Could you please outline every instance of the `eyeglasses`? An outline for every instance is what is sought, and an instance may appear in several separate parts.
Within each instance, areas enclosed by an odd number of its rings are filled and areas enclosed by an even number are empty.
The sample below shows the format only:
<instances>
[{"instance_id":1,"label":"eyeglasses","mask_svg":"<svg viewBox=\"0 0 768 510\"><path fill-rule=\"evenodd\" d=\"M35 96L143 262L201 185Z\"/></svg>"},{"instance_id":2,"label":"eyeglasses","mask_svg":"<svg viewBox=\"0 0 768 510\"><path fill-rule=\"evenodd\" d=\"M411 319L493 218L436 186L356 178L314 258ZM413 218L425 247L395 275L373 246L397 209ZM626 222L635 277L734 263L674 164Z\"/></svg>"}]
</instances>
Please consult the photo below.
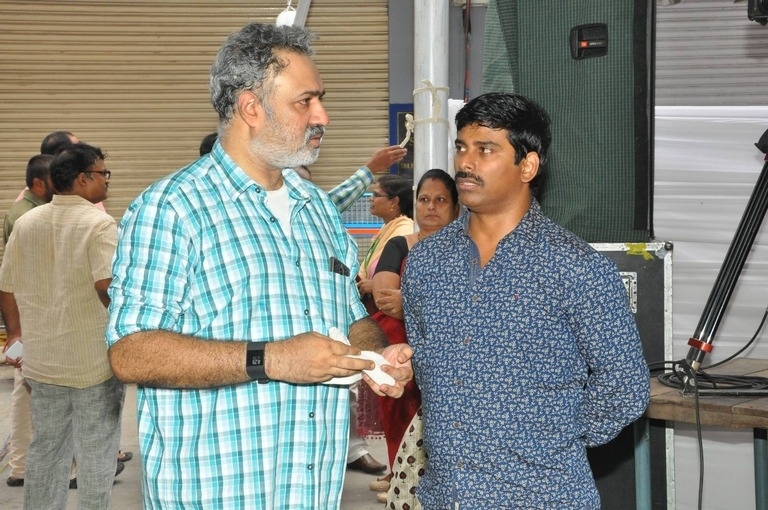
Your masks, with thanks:
<instances>
[{"instance_id":1,"label":"eyeglasses","mask_svg":"<svg viewBox=\"0 0 768 510\"><path fill-rule=\"evenodd\" d=\"M392 197L388 195L379 193L374 191L371 194L373 198L384 198L391 199Z\"/></svg>"},{"instance_id":2,"label":"eyeglasses","mask_svg":"<svg viewBox=\"0 0 768 510\"><path fill-rule=\"evenodd\" d=\"M85 173L96 173L102 175L107 181L110 180L111 176L111 170L107 170L99 171L92 170Z\"/></svg>"}]
</instances>

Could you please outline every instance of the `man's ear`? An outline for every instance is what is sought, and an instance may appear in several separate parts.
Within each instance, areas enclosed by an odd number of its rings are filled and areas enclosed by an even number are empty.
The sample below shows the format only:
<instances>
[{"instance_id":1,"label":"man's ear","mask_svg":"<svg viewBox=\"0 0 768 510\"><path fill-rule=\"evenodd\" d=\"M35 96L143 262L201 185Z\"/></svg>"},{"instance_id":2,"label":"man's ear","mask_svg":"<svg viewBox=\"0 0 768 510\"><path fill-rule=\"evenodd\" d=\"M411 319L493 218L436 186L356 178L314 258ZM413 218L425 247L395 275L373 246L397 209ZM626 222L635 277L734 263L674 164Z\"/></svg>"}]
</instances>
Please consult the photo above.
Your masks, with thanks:
<instances>
[{"instance_id":1,"label":"man's ear","mask_svg":"<svg viewBox=\"0 0 768 510\"><path fill-rule=\"evenodd\" d=\"M37 192L45 190L46 186L45 185L45 181L39 178L35 177L34 179L33 177L33 182L31 190L33 191L37 191Z\"/></svg>"},{"instance_id":2,"label":"man's ear","mask_svg":"<svg viewBox=\"0 0 768 510\"><path fill-rule=\"evenodd\" d=\"M523 159L521 162L521 178L522 182L530 183L535 178L538 173L540 162L539 156L537 152L529 152Z\"/></svg>"},{"instance_id":3,"label":"man's ear","mask_svg":"<svg viewBox=\"0 0 768 510\"><path fill-rule=\"evenodd\" d=\"M74 184L80 186L87 186L88 184L89 179L90 181L88 174L85 172L80 172L75 179Z\"/></svg>"},{"instance_id":4,"label":"man's ear","mask_svg":"<svg viewBox=\"0 0 768 510\"><path fill-rule=\"evenodd\" d=\"M265 115L263 106L255 93L251 91L242 91L237 98L237 114L249 127L256 127L262 122Z\"/></svg>"}]
</instances>

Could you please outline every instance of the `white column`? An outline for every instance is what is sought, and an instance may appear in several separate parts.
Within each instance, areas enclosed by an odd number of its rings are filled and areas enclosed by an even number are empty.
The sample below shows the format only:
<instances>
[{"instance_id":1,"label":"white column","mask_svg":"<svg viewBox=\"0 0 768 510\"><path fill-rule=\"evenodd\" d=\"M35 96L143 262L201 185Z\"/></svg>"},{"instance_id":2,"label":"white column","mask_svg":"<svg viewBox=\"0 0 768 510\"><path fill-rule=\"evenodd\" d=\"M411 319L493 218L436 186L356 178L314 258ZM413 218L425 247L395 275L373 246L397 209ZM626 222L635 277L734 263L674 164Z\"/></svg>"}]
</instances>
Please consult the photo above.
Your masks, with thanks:
<instances>
[{"instance_id":1,"label":"white column","mask_svg":"<svg viewBox=\"0 0 768 510\"><path fill-rule=\"evenodd\" d=\"M414 186L425 172L431 168L441 168L452 174L452 169L447 168L448 162L448 137L449 127L447 118L448 78L449 0L414 0Z\"/></svg>"}]
</instances>

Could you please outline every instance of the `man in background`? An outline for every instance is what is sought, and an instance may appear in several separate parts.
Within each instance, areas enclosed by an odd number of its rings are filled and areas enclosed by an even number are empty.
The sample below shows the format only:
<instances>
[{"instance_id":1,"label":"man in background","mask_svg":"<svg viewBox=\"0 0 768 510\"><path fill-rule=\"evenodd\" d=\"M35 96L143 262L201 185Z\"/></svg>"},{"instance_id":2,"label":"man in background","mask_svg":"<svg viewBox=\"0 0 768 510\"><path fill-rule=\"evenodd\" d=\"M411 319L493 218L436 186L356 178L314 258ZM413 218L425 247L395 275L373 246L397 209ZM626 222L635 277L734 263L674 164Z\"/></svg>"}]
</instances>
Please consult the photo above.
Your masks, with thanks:
<instances>
[{"instance_id":1,"label":"man in background","mask_svg":"<svg viewBox=\"0 0 768 510\"><path fill-rule=\"evenodd\" d=\"M116 242L115 219L94 206L107 198L110 171L104 166L104 155L100 149L79 143L60 152L51 163L51 179L58 193L50 203L37 207L17 220L7 246L0 272L0 304L9 337L24 337L22 374L31 389L31 410L34 433L28 450L25 477L24 509L29 510L66 507L71 461L74 456L78 466L79 509L110 509L112 483L122 464L117 461L124 385L115 379L110 369L103 340L107 323L108 287L111 280L111 262Z\"/></svg>"},{"instance_id":2,"label":"man in background","mask_svg":"<svg viewBox=\"0 0 768 510\"><path fill-rule=\"evenodd\" d=\"M66 131L55 131L45 136L41 143L40 153L54 156L63 150L79 142L78 138L73 133Z\"/></svg>"},{"instance_id":3,"label":"man in background","mask_svg":"<svg viewBox=\"0 0 768 510\"><path fill-rule=\"evenodd\" d=\"M24 484L27 450L32 437L32 426L29 394L30 390L22 375L20 358L6 358L7 363L14 366L14 386L11 398L11 429L8 447L10 474L6 481L7 485L11 487L20 487ZM13 204L6 215L4 221L4 243L7 244L15 223L21 216L36 207L50 202L53 195L53 185L50 175L50 166L53 156L48 154L38 154L29 160L26 170L26 181L27 189L22 192L22 199ZM3 351L7 350L18 338L9 333Z\"/></svg>"},{"instance_id":4,"label":"man in background","mask_svg":"<svg viewBox=\"0 0 768 510\"><path fill-rule=\"evenodd\" d=\"M6 215L4 221L4 243L7 243L13 228L15 221L24 214L36 207L50 202L54 193L54 189L50 176L50 166L53 156L45 154L39 154L32 157L28 162L26 170L26 183L27 189L22 192L22 198L13 204Z\"/></svg>"}]
</instances>

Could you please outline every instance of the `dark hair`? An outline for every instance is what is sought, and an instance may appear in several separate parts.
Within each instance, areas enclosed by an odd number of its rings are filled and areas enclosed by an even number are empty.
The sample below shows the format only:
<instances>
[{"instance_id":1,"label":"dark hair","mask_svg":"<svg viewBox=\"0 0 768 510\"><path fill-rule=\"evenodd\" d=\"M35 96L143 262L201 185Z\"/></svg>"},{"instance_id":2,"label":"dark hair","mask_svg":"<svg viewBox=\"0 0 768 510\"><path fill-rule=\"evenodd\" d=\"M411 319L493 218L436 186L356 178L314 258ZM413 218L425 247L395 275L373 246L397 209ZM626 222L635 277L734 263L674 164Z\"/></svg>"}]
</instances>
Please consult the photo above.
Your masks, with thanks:
<instances>
[{"instance_id":1,"label":"dark hair","mask_svg":"<svg viewBox=\"0 0 768 510\"><path fill-rule=\"evenodd\" d=\"M540 165L539 172L531 183L531 190L537 189L540 182L547 159L548 151L551 141L550 121L549 116L544 109L533 101L519 94L505 93L487 93L471 100L459 110L455 118L458 132L466 126L476 125L494 129L502 129L506 131L508 140L515 150L515 163L519 164L529 152L535 152L539 155Z\"/></svg>"},{"instance_id":2,"label":"dark hair","mask_svg":"<svg viewBox=\"0 0 768 510\"><path fill-rule=\"evenodd\" d=\"M436 169L431 169L425 172L420 179L417 185L416 194L418 196L424 182L432 179L441 181L449 192L454 205L458 203L458 194L455 182L452 176L445 171L444 170L435 168Z\"/></svg>"},{"instance_id":3,"label":"dark hair","mask_svg":"<svg viewBox=\"0 0 768 510\"><path fill-rule=\"evenodd\" d=\"M287 65L286 61L280 57L279 52L284 51L311 56L315 55L311 43L315 37L303 28L286 25L278 27L270 24L251 23L229 36L219 50L210 71L210 82L211 102L219 117L219 122L226 122L232 119L239 93L245 90L254 91L265 110L270 113L267 100L271 93L272 78L279 74Z\"/></svg>"},{"instance_id":4,"label":"dark hair","mask_svg":"<svg viewBox=\"0 0 768 510\"><path fill-rule=\"evenodd\" d=\"M70 132L66 131L57 131L49 134L44 138L41 144L40 151L43 154L52 155L54 156L66 148L70 147L74 144L70 138L75 136Z\"/></svg>"},{"instance_id":5,"label":"dark hair","mask_svg":"<svg viewBox=\"0 0 768 510\"><path fill-rule=\"evenodd\" d=\"M32 157L28 162L26 169L26 186L31 189L34 184L34 179L38 179L46 181L50 174L50 169L51 163L54 157L48 154L39 154Z\"/></svg>"},{"instance_id":6,"label":"dark hair","mask_svg":"<svg viewBox=\"0 0 768 510\"><path fill-rule=\"evenodd\" d=\"M66 149L55 156L51 164L51 176L55 189L62 191L71 191L75 180L80 173L87 173L97 161L106 159L106 156L100 148L83 143L77 143Z\"/></svg>"},{"instance_id":7,"label":"dark hair","mask_svg":"<svg viewBox=\"0 0 768 510\"><path fill-rule=\"evenodd\" d=\"M398 197L400 212L410 218L413 218L413 199L412 180L407 178L396 175L382 175L377 181L382 190L391 198Z\"/></svg>"},{"instance_id":8,"label":"dark hair","mask_svg":"<svg viewBox=\"0 0 768 510\"><path fill-rule=\"evenodd\" d=\"M212 132L203 138L199 147L199 152L200 156L206 155L206 154L210 153L216 141L218 136L218 132Z\"/></svg>"}]
</instances>

